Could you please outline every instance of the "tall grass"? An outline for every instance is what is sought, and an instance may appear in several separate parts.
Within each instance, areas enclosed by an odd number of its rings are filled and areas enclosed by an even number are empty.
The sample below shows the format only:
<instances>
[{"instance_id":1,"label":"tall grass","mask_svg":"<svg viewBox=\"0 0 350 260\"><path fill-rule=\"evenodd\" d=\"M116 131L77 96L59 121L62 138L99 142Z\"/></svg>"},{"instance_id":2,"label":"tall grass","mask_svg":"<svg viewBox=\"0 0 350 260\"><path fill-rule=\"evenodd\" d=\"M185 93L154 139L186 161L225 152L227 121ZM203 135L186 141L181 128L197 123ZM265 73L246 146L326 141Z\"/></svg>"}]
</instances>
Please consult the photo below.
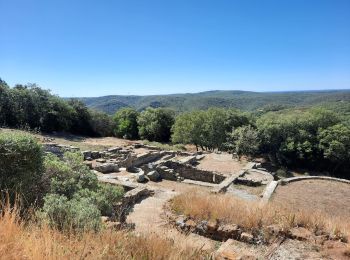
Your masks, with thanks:
<instances>
[{"instance_id":1,"label":"tall grass","mask_svg":"<svg viewBox=\"0 0 350 260\"><path fill-rule=\"evenodd\" d=\"M330 218L319 212L296 211L287 210L280 205L271 203L261 207L258 202L247 201L224 194L213 195L202 191L195 190L190 192L179 195L171 200L171 208L177 213L186 215L198 220L218 220L222 222L236 224L247 230L251 231L264 229L270 225L279 225L284 231L294 227L304 227L314 232L322 230L333 236L340 236L344 238L349 237L350 233L350 224L347 219L335 218Z\"/></svg>"},{"instance_id":2,"label":"tall grass","mask_svg":"<svg viewBox=\"0 0 350 260\"><path fill-rule=\"evenodd\" d=\"M87 231L79 234L69 233L62 233L45 225L40 226L33 222L25 222L20 219L18 208L7 205L0 206L0 259L33 259L37 260L66 259L197 259L201 257L199 251L183 250L179 249L170 241L151 235L147 237L138 236L125 232L119 232L105 229L99 232L91 232Z\"/></svg>"}]
</instances>

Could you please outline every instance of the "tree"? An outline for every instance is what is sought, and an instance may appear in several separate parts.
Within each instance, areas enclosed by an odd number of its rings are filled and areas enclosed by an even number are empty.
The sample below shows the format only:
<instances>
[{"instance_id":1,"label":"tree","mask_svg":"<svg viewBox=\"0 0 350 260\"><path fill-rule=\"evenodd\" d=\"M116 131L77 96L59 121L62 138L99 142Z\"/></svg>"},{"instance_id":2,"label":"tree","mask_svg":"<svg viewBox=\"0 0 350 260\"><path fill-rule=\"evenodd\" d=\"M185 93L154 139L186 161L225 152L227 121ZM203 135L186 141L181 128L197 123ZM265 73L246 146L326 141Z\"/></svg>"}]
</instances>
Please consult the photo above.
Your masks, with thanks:
<instances>
[{"instance_id":1,"label":"tree","mask_svg":"<svg viewBox=\"0 0 350 260\"><path fill-rule=\"evenodd\" d=\"M343 164L350 161L350 128L342 124L339 124L320 130L318 136L320 149L323 151L324 158L328 159L334 163L335 163L335 168L333 169L333 173Z\"/></svg>"},{"instance_id":2,"label":"tree","mask_svg":"<svg viewBox=\"0 0 350 260\"><path fill-rule=\"evenodd\" d=\"M239 127L235 129L229 134L228 141L228 147L232 154L236 153L239 159L244 155L247 156L254 156L258 151L260 142L257 130L252 127L253 126L247 125L249 126L245 126Z\"/></svg>"},{"instance_id":3,"label":"tree","mask_svg":"<svg viewBox=\"0 0 350 260\"><path fill-rule=\"evenodd\" d=\"M90 121L89 123L94 133L94 135L102 137L108 136L112 136L113 134L114 123L111 117L105 113L99 111L91 110L90 111Z\"/></svg>"},{"instance_id":4,"label":"tree","mask_svg":"<svg viewBox=\"0 0 350 260\"><path fill-rule=\"evenodd\" d=\"M319 148L317 136L319 129L324 129L338 123L340 119L333 112L322 108L312 109L303 111L297 110L299 111L293 110L281 113L268 113L257 120L257 125L259 133L262 140L262 151L268 153L271 160L281 164L306 166L318 163L322 160L322 153Z\"/></svg>"},{"instance_id":5,"label":"tree","mask_svg":"<svg viewBox=\"0 0 350 260\"><path fill-rule=\"evenodd\" d=\"M169 142L171 133L171 129L174 123L175 119L175 112L169 109L159 108L156 109L152 108L148 108L141 113L137 120L139 127L139 135L142 139L146 139L150 141Z\"/></svg>"},{"instance_id":6,"label":"tree","mask_svg":"<svg viewBox=\"0 0 350 260\"><path fill-rule=\"evenodd\" d=\"M79 100L75 99L71 99L68 103L74 110L74 113L72 117L72 125L70 131L73 133L85 135L92 135L94 134L92 128L90 124L91 118L91 116L88 109L84 103Z\"/></svg>"},{"instance_id":7,"label":"tree","mask_svg":"<svg viewBox=\"0 0 350 260\"><path fill-rule=\"evenodd\" d=\"M118 137L129 139L138 139L138 126L137 119L139 115L139 114L135 109L131 108L125 108L118 110L115 114L113 118L115 124L114 131L115 135Z\"/></svg>"},{"instance_id":8,"label":"tree","mask_svg":"<svg viewBox=\"0 0 350 260\"><path fill-rule=\"evenodd\" d=\"M175 123L172 128L172 142L175 143L190 144L194 144L198 151L198 147L204 148L206 144L206 137L205 130L204 126L206 118L206 111L193 111L191 112L184 113L176 117Z\"/></svg>"}]
</instances>

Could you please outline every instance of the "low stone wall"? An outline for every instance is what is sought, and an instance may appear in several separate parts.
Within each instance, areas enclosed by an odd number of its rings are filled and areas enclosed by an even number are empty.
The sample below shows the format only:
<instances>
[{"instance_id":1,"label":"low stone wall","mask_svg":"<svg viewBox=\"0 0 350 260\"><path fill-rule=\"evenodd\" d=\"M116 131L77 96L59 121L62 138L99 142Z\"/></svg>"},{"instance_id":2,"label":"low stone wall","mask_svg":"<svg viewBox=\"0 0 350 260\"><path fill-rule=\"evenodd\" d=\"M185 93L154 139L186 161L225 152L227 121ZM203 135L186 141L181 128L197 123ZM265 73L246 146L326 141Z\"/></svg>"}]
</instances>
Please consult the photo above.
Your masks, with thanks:
<instances>
[{"instance_id":1,"label":"low stone wall","mask_svg":"<svg viewBox=\"0 0 350 260\"><path fill-rule=\"evenodd\" d=\"M238 178L244 175L245 174L245 170L242 170L238 172L238 173L228 177L219 184L215 188L210 191L213 193L222 193L226 192L227 188Z\"/></svg>"},{"instance_id":2,"label":"low stone wall","mask_svg":"<svg viewBox=\"0 0 350 260\"><path fill-rule=\"evenodd\" d=\"M177 216L171 212L167 212L166 214L171 224L175 226L179 231L187 233L195 233L209 238L214 240L221 241L225 241L229 239L233 239L244 242L249 243L261 243L260 239L258 234L254 235L245 231L239 226L235 224L229 224L221 222L217 220L208 220L197 221L193 219L183 215Z\"/></svg>"},{"instance_id":3,"label":"low stone wall","mask_svg":"<svg viewBox=\"0 0 350 260\"><path fill-rule=\"evenodd\" d=\"M154 191L148 189L144 187L138 187L136 188L131 190L125 193L125 194L121 201L116 205L114 207L115 214L112 219L115 220L122 222L125 222L126 218L126 217L135 204L148 197L149 196L153 195Z\"/></svg>"},{"instance_id":4,"label":"low stone wall","mask_svg":"<svg viewBox=\"0 0 350 260\"><path fill-rule=\"evenodd\" d=\"M45 143L44 142L43 147L44 152L52 153L60 157L62 157L65 152L75 152L79 151L79 148L77 147L66 145L54 143Z\"/></svg>"},{"instance_id":5,"label":"low stone wall","mask_svg":"<svg viewBox=\"0 0 350 260\"><path fill-rule=\"evenodd\" d=\"M343 183L350 184L349 180L331 177L321 176L299 176L301 177L296 177L288 178L277 181L273 181L268 184L265 189L261 199L261 206L265 205L268 202L279 185L286 185L290 183L298 181L311 180L322 180L339 182Z\"/></svg>"},{"instance_id":6,"label":"low stone wall","mask_svg":"<svg viewBox=\"0 0 350 260\"><path fill-rule=\"evenodd\" d=\"M184 179L189 179L199 181L212 183L216 183L217 184L222 182L226 177L218 173L198 169L195 167L191 165L187 164L183 164L174 160L170 160L169 161L165 161L162 165L167 167L173 170L175 174ZM162 175L162 172L160 172L161 176L166 179L170 176L173 181L173 176ZM175 179L176 181L176 177L175 175Z\"/></svg>"},{"instance_id":7,"label":"low stone wall","mask_svg":"<svg viewBox=\"0 0 350 260\"><path fill-rule=\"evenodd\" d=\"M281 185L285 185L289 183L298 181L307 180L324 180L340 182L350 184L350 180L343 179L331 177L321 176L299 176L301 177L296 177L288 178L280 180L280 183Z\"/></svg>"},{"instance_id":8,"label":"low stone wall","mask_svg":"<svg viewBox=\"0 0 350 260\"><path fill-rule=\"evenodd\" d=\"M272 181L266 186L264 191L262 195L262 197L260 201L260 206L263 206L267 204L271 197L277 187L279 183L278 181Z\"/></svg>"},{"instance_id":9,"label":"low stone wall","mask_svg":"<svg viewBox=\"0 0 350 260\"><path fill-rule=\"evenodd\" d=\"M147 164L156 160L160 159L164 154L160 152L149 152L145 153L136 155L136 158L133 158L132 161L132 167L138 167L142 165Z\"/></svg>"}]
</instances>

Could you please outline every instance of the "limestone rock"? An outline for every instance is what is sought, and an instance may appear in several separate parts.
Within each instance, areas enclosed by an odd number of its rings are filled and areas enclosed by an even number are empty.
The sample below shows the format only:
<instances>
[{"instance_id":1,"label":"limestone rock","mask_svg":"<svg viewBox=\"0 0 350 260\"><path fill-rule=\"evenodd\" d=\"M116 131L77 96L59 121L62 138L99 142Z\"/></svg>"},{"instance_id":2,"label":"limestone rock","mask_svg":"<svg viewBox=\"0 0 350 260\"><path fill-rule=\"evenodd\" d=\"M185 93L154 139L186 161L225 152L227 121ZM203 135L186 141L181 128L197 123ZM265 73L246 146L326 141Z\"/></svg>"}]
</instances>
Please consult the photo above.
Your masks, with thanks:
<instances>
[{"instance_id":1,"label":"limestone rock","mask_svg":"<svg viewBox=\"0 0 350 260\"><path fill-rule=\"evenodd\" d=\"M88 151L82 151L82 154L84 158L84 160L87 160L87 158L91 158L91 151L87 150Z\"/></svg>"},{"instance_id":2,"label":"limestone rock","mask_svg":"<svg viewBox=\"0 0 350 260\"><path fill-rule=\"evenodd\" d=\"M207 223L207 230L209 233L213 233L217 230L218 226L218 221L216 220L209 220Z\"/></svg>"},{"instance_id":3,"label":"limestone rock","mask_svg":"<svg viewBox=\"0 0 350 260\"><path fill-rule=\"evenodd\" d=\"M237 238L240 236L241 232L240 228L237 225L233 224L222 224L218 226L217 232L216 232L219 237L224 240L228 238Z\"/></svg>"},{"instance_id":4,"label":"limestone rock","mask_svg":"<svg viewBox=\"0 0 350 260\"><path fill-rule=\"evenodd\" d=\"M160 174L156 171L152 171L148 173L147 176L151 181L158 181L160 177Z\"/></svg>"},{"instance_id":5,"label":"limestone rock","mask_svg":"<svg viewBox=\"0 0 350 260\"><path fill-rule=\"evenodd\" d=\"M186 228L188 228L190 230L194 230L196 227L196 222L194 220L190 219L186 221L185 224Z\"/></svg>"},{"instance_id":6,"label":"limestone rock","mask_svg":"<svg viewBox=\"0 0 350 260\"><path fill-rule=\"evenodd\" d=\"M175 223L176 225L177 226L182 229L185 227L185 222L187 219L186 217L182 215L183 216L180 216L177 218Z\"/></svg>"},{"instance_id":7,"label":"limestone rock","mask_svg":"<svg viewBox=\"0 0 350 260\"><path fill-rule=\"evenodd\" d=\"M100 152L98 151L91 151L91 158L93 159L97 159L101 157Z\"/></svg>"},{"instance_id":8,"label":"limestone rock","mask_svg":"<svg viewBox=\"0 0 350 260\"><path fill-rule=\"evenodd\" d=\"M106 161L106 159L102 158L98 159L96 159L96 162L101 163L105 163Z\"/></svg>"},{"instance_id":9,"label":"limestone rock","mask_svg":"<svg viewBox=\"0 0 350 260\"><path fill-rule=\"evenodd\" d=\"M143 172L141 173L137 173L136 176L136 181L140 183L142 183L146 181L146 179L144 173Z\"/></svg>"},{"instance_id":10,"label":"limestone rock","mask_svg":"<svg viewBox=\"0 0 350 260\"><path fill-rule=\"evenodd\" d=\"M115 172L119 171L119 166L117 164L109 163L102 163L104 164L99 164L95 166L95 170L96 170L102 173L108 173Z\"/></svg>"},{"instance_id":11,"label":"limestone rock","mask_svg":"<svg viewBox=\"0 0 350 260\"><path fill-rule=\"evenodd\" d=\"M114 148L109 148L107 151L110 153L115 153L123 149L121 148L123 147L112 147Z\"/></svg>"},{"instance_id":12,"label":"limestone rock","mask_svg":"<svg viewBox=\"0 0 350 260\"><path fill-rule=\"evenodd\" d=\"M303 241L307 240L312 237L312 233L307 229L302 227L297 227L289 230L288 235L290 238L300 240L298 241Z\"/></svg>"},{"instance_id":13,"label":"limestone rock","mask_svg":"<svg viewBox=\"0 0 350 260\"><path fill-rule=\"evenodd\" d=\"M252 234L245 232L244 231L241 235L240 240L247 243L253 243L254 241L254 236Z\"/></svg>"}]
</instances>

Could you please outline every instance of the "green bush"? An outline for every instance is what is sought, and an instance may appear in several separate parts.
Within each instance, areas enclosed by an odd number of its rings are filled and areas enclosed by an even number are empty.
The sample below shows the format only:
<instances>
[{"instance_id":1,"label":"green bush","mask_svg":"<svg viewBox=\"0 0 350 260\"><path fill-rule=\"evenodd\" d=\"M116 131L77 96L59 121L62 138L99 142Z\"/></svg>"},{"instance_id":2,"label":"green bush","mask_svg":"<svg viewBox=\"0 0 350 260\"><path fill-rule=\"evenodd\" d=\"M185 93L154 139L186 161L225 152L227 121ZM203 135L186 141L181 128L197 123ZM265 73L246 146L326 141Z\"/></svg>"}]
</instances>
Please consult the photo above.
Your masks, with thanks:
<instances>
[{"instance_id":1,"label":"green bush","mask_svg":"<svg viewBox=\"0 0 350 260\"><path fill-rule=\"evenodd\" d=\"M69 199L73 198L73 195L77 192L82 189L87 189L96 190L98 187L98 181L96 175L89 170L87 166L83 164L83 160L81 154L68 152L64 156L63 161L54 155L50 155L46 156L44 166L45 164L45 176L46 190L51 193L65 196Z\"/></svg>"},{"instance_id":2,"label":"green bush","mask_svg":"<svg viewBox=\"0 0 350 260\"><path fill-rule=\"evenodd\" d=\"M74 230L78 231L87 230L99 230L101 225L100 212L96 205L92 204L90 200L86 198L79 198L77 197L71 200L68 200L67 197L56 194L50 194L45 197L45 201L44 205L42 209L39 213L39 217L44 221L52 227L56 228L60 230Z\"/></svg>"},{"instance_id":3,"label":"green bush","mask_svg":"<svg viewBox=\"0 0 350 260\"><path fill-rule=\"evenodd\" d=\"M39 184L43 173L43 152L41 146L35 138L27 134L9 133L0 133L0 160L1 164L0 169L0 190L4 191L5 190L9 192L11 198L14 198L15 194L21 195L23 199L23 206L27 206L33 203L38 197Z\"/></svg>"},{"instance_id":4,"label":"green bush","mask_svg":"<svg viewBox=\"0 0 350 260\"><path fill-rule=\"evenodd\" d=\"M113 213L113 207L117 201L118 202L121 199L124 193L124 192L123 188L119 186L115 186L108 184L99 184L98 189L94 191L88 189L84 189L80 190L76 196L88 199L95 205L97 206L103 216L111 216Z\"/></svg>"},{"instance_id":5,"label":"green bush","mask_svg":"<svg viewBox=\"0 0 350 260\"><path fill-rule=\"evenodd\" d=\"M82 157L80 153L71 153L69 152L64 154L63 161L56 156L52 155L47 155L45 159L45 186L48 193L44 199L44 205L42 209L39 213L40 218L48 223L52 226L62 230L72 229L77 230L90 229L97 230L100 226L100 219L101 215L113 215L113 205L122 198L124 191L122 187L105 184L99 184L96 175L89 170L83 163Z\"/></svg>"}]
</instances>

